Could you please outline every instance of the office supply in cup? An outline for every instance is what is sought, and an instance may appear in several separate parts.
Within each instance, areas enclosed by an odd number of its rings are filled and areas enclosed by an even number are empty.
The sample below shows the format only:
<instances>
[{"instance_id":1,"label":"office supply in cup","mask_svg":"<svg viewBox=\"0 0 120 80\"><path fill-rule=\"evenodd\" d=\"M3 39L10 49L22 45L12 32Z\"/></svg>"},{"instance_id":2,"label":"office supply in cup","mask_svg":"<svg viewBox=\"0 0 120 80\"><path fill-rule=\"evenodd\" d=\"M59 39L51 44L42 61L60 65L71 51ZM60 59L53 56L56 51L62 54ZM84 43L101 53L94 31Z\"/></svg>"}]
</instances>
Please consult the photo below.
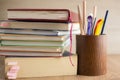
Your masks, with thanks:
<instances>
[{"instance_id":1,"label":"office supply in cup","mask_svg":"<svg viewBox=\"0 0 120 80\"><path fill-rule=\"evenodd\" d=\"M85 35L85 33L82 20L80 10L80 5L78 5L78 13L79 23L80 27L81 35Z\"/></svg>"},{"instance_id":2,"label":"office supply in cup","mask_svg":"<svg viewBox=\"0 0 120 80\"><path fill-rule=\"evenodd\" d=\"M92 15L89 15L87 18L88 24L87 31L87 35L91 35L92 33L92 20L93 22L92 18L93 20Z\"/></svg>"},{"instance_id":3,"label":"office supply in cup","mask_svg":"<svg viewBox=\"0 0 120 80\"><path fill-rule=\"evenodd\" d=\"M96 20L96 16L97 10L97 6L94 6L93 9L93 16L89 15L90 16L86 17L86 2L87 1L83 0L83 7L82 26L85 32L85 35L77 35L76 38L76 51L78 55L78 75L84 75L93 76L97 76L106 74L107 70L106 60L107 56L106 54L107 54L106 37L106 35L103 35L103 32L105 25L108 13L108 9L106 12L105 18L103 19L98 19L97 23ZM87 29L85 29L86 25L86 20L88 24L87 25ZM85 31L86 30L88 31Z\"/></svg>"},{"instance_id":4,"label":"office supply in cup","mask_svg":"<svg viewBox=\"0 0 120 80\"><path fill-rule=\"evenodd\" d=\"M94 31L94 35L100 35L101 33L102 28L104 20L103 19L99 19L96 24Z\"/></svg>"},{"instance_id":5,"label":"office supply in cup","mask_svg":"<svg viewBox=\"0 0 120 80\"><path fill-rule=\"evenodd\" d=\"M81 14L80 5L78 5L78 16L80 27L81 35L86 35L86 0L84 0L82 4L82 9L83 7L82 13L82 17Z\"/></svg>"},{"instance_id":6,"label":"office supply in cup","mask_svg":"<svg viewBox=\"0 0 120 80\"><path fill-rule=\"evenodd\" d=\"M103 33L106 22L108 14L108 10L107 10L104 18L104 22L102 27L101 36Z\"/></svg>"},{"instance_id":7,"label":"office supply in cup","mask_svg":"<svg viewBox=\"0 0 120 80\"><path fill-rule=\"evenodd\" d=\"M83 28L86 33L86 0L83 0Z\"/></svg>"},{"instance_id":8,"label":"office supply in cup","mask_svg":"<svg viewBox=\"0 0 120 80\"><path fill-rule=\"evenodd\" d=\"M94 6L93 9L93 19L95 20L97 13L97 6Z\"/></svg>"},{"instance_id":9,"label":"office supply in cup","mask_svg":"<svg viewBox=\"0 0 120 80\"><path fill-rule=\"evenodd\" d=\"M95 26L96 20L97 10L97 6L94 6L93 9L93 23L92 27L93 25L92 32L93 32Z\"/></svg>"},{"instance_id":10,"label":"office supply in cup","mask_svg":"<svg viewBox=\"0 0 120 80\"><path fill-rule=\"evenodd\" d=\"M85 35L85 32L83 26L81 15L80 10L80 5L78 5L78 15L79 23L80 27L81 35Z\"/></svg>"}]
</instances>

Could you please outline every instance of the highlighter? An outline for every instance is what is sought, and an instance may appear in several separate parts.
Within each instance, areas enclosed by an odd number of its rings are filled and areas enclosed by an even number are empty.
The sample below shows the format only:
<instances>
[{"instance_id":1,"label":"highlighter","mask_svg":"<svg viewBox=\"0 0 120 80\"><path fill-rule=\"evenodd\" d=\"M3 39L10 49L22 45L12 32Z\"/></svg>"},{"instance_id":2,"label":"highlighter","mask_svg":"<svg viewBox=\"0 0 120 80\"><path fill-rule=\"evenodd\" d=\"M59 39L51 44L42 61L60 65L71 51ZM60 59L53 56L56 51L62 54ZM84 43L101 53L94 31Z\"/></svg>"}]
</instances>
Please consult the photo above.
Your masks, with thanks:
<instances>
[{"instance_id":1,"label":"highlighter","mask_svg":"<svg viewBox=\"0 0 120 80\"><path fill-rule=\"evenodd\" d=\"M99 19L96 24L94 31L94 35L100 35L101 33L102 28L104 20L105 19Z\"/></svg>"}]
</instances>

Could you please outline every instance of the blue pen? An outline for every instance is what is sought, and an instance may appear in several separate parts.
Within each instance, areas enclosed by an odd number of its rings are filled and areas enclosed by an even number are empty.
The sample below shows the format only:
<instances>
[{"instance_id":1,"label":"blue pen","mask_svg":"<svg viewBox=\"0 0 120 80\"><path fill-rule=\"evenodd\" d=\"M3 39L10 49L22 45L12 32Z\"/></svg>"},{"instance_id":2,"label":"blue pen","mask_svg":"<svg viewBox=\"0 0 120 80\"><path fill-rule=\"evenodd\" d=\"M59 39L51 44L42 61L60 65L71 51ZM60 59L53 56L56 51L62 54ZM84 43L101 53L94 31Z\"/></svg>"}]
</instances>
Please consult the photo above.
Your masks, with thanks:
<instances>
[{"instance_id":1,"label":"blue pen","mask_svg":"<svg viewBox=\"0 0 120 80\"><path fill-rule=\"evenodd\" d=\"M87 17L88 24L87 31L87 35L91 35L92 33L92 16L91 15Z\"/></svg>"}]
</instances>

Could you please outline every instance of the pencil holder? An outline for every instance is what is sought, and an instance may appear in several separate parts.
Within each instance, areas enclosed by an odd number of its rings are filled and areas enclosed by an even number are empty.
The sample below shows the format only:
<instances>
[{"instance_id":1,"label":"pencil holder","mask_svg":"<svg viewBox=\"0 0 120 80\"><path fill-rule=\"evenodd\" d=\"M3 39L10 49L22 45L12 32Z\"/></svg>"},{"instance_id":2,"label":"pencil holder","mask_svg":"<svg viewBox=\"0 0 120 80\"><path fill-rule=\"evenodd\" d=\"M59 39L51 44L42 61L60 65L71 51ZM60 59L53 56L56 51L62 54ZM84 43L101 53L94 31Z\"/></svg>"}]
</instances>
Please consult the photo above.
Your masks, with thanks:
<instances>
[{"instance_id":1,"label":"pencil holder","mask_svg":"<svg viewBox=\"0 0 120 80\"><path fill-rule=\"evenodd\" d=\"M106 74L107 70L107 64L106 60L107 56L106 35L98 35L100 36L90 35L91 36L87 35L77 35L76 38L76 47L77 51L76 49L78 56L78 75L94 76L97 76Z\"/></svg>"}]
</instances>

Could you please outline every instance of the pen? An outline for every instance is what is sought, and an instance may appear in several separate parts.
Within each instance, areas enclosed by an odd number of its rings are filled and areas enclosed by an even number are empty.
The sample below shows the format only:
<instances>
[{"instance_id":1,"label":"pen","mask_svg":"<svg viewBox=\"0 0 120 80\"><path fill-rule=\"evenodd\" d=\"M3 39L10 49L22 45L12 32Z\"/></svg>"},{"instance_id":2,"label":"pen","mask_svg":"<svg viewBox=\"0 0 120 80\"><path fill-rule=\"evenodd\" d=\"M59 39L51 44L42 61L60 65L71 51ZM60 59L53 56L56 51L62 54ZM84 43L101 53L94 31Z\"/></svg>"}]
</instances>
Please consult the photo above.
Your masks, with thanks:
<instances>
[{"instance_id":1,"label":"pen","mask_svg":"<svg viewBox=\"0 0 120 80\"><path fill-rule=\"evenodd\" d=\"M107 18L108 14L108 10L107 10L105 15L103 24L101 34L102 36L104 29Z\"/></svg>"},{"instance_id":2,"label":"pen","mask_svg":"<svg viewBox=\"0 0 120 80\"><path fill-rule=\"evenodd\" d=\"M87 35L91 35L92 33L92 16L91 15L87 17L88 24L87 31Z\"/></svg>"}]
</instances>

